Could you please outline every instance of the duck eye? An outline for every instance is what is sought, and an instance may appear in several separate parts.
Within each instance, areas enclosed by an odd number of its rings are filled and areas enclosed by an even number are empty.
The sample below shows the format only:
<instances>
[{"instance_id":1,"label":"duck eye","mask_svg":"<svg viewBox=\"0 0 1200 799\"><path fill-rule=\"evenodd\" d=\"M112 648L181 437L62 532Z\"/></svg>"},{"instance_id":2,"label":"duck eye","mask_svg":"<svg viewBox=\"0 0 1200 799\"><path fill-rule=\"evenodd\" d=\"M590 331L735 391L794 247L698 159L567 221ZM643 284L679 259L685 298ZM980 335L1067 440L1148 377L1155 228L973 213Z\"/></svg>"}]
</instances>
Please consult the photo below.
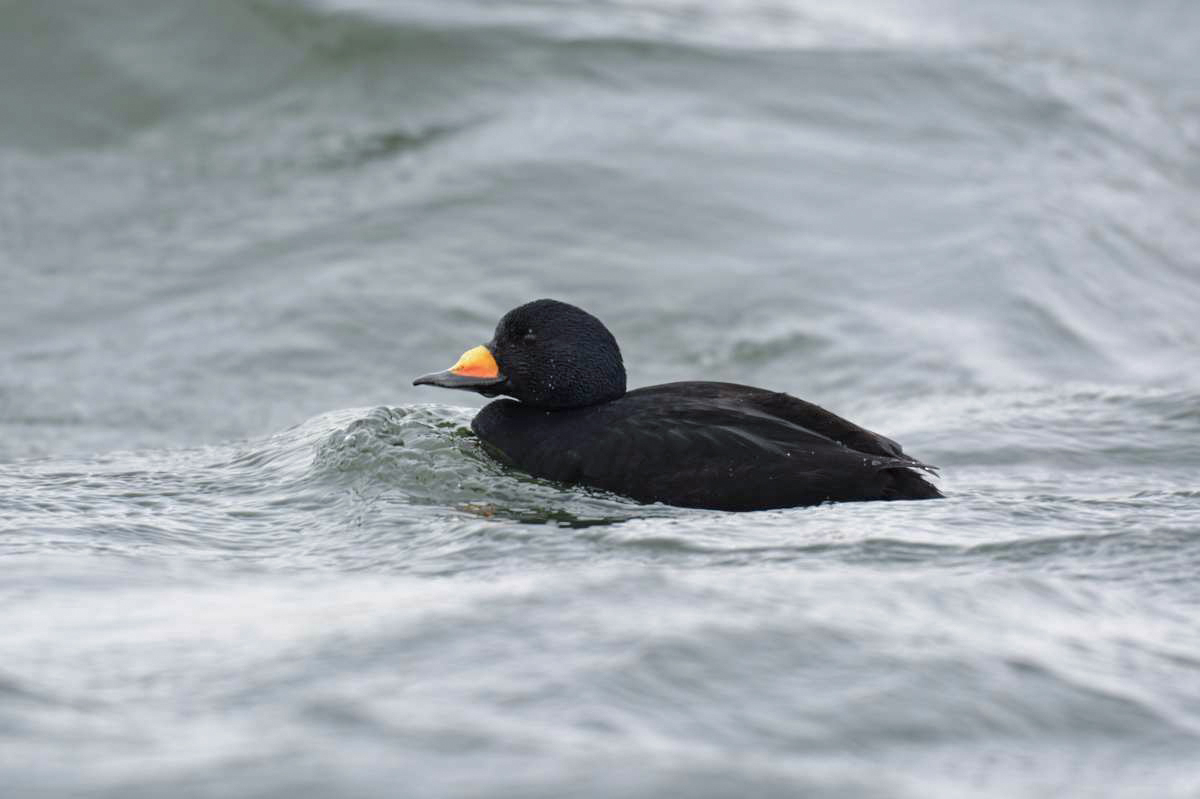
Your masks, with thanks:
<instances>
[{"instance_id":1,"label":"duck eye","mask_svg":"<svg viewBox=\"0 0 1200 799\"><path fill-rule=\"evenodd\" d=\"M529 342L535 341L537 337L532 329L528 329L522 337L524 341Z\"/></svg>"}]
</instances>

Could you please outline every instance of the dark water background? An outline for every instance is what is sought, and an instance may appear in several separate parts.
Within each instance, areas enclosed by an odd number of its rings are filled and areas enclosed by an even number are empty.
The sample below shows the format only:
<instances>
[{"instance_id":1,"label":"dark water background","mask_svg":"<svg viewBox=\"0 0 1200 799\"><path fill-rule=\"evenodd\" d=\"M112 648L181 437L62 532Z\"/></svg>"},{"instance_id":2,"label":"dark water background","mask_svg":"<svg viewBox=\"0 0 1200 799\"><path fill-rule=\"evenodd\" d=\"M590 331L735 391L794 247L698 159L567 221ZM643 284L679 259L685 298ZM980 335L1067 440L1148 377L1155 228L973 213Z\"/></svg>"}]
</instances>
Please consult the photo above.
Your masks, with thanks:
<instances>
[{"instance_id":1,"label":"dark water background","mask_svg":"<svg viewBox=\"0 0 1200 799\"><path fill-rule=\"evenodd\" d=\"M462 796L1199 797L1200 777L1200 3L729 0L212 2L0 2L0 795L458 797ZM409 385L487 337L504 310L541 295L575 301L605 319L623 346L632 386L697 377L744 382L796 393L893 437L944 471L944 502L843 505L739 515L655 507L530 480L492 465L465 430L478 399Z\"/></svg>"}]
</instances>

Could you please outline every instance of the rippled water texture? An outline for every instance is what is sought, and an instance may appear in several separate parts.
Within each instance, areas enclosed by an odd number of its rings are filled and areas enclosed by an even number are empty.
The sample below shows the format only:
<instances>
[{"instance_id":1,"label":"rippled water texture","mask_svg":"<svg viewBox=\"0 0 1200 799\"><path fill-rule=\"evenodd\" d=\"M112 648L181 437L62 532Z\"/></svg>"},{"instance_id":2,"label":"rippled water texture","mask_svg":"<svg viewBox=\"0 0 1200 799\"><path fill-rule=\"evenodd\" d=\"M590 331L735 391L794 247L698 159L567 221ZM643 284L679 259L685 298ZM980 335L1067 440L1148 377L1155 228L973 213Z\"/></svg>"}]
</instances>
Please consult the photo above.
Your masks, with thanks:
<instances>
[{"instance_id":1,"label":"rippled water texture","mask_svg":"<svg viewBox=\"0 0 1200 799\"><path fill-rule=\"evenodd\" d=\"M1200 777L1200 5L1184 2L783 2L383 0L22 2L1 3L0 48L0 796L345 797L1198 797ZM944 501L850 504L739 515L651 506L531 479L493 464L468 431L479 398L409 385L485 339L506 309L541 295L576 302L605 319L622 345L633 386L706 377L798 394L898 440L914 455L942 467Z\"/></svg>"}]
</instances>

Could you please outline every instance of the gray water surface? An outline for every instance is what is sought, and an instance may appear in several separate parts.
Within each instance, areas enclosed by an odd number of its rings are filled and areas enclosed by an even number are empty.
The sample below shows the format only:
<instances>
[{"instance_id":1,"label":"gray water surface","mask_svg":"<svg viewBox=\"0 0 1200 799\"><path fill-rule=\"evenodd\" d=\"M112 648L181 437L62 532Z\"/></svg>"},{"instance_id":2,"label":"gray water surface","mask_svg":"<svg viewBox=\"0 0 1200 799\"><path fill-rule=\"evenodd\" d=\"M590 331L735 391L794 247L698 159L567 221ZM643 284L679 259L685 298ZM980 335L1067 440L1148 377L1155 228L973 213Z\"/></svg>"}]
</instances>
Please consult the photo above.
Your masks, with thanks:
<instances>
[{"instance_id":1,"label":"gray water surface","mask_svg":"<svg viewBox=\"0 0 1200 799\"><path fill-rule=\"evenodd\" d=\"M1200 787L1200 5L1188 2L782 2L383 0L29 2L0 4L0 795L7 796L486 797L1198 797ZM543 295L578 303L606 321L622 345L632 387L680 379L729 380L791 392L900 441L912 455L942 467L945 501L849 504L738 515L655 506L531 479L492 463L468 430L481 398L409 385L487 338L503 311Z\"/></svg>"}]
</instances>

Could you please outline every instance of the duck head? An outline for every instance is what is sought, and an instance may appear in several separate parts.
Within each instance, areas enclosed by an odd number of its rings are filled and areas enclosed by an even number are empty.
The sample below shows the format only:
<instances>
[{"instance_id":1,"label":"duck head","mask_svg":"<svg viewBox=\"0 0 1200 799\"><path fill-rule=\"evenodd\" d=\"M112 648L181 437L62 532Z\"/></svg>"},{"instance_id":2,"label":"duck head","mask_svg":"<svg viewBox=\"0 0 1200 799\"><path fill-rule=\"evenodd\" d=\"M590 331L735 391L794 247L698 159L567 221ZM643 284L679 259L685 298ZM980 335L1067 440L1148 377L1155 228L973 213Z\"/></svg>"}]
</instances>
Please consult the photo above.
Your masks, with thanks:
<instances>
[{"instance_id":1,"label":"duck head","mask_svg":"<svg viewBox=\"0 0 1200 799\"><path fill-rule=\"evenodd\" d=\"M533 407L549 409L563 409L587 406L616 399L625 393L626 377L620 350L613 336L597 318L576 306L550 299L539 299L511 310L498 323L492 341L469 350L448 370L425 375L414 380L414 384L471 390L486 396L507 395Z\"/></svg>"}]
</instances>

